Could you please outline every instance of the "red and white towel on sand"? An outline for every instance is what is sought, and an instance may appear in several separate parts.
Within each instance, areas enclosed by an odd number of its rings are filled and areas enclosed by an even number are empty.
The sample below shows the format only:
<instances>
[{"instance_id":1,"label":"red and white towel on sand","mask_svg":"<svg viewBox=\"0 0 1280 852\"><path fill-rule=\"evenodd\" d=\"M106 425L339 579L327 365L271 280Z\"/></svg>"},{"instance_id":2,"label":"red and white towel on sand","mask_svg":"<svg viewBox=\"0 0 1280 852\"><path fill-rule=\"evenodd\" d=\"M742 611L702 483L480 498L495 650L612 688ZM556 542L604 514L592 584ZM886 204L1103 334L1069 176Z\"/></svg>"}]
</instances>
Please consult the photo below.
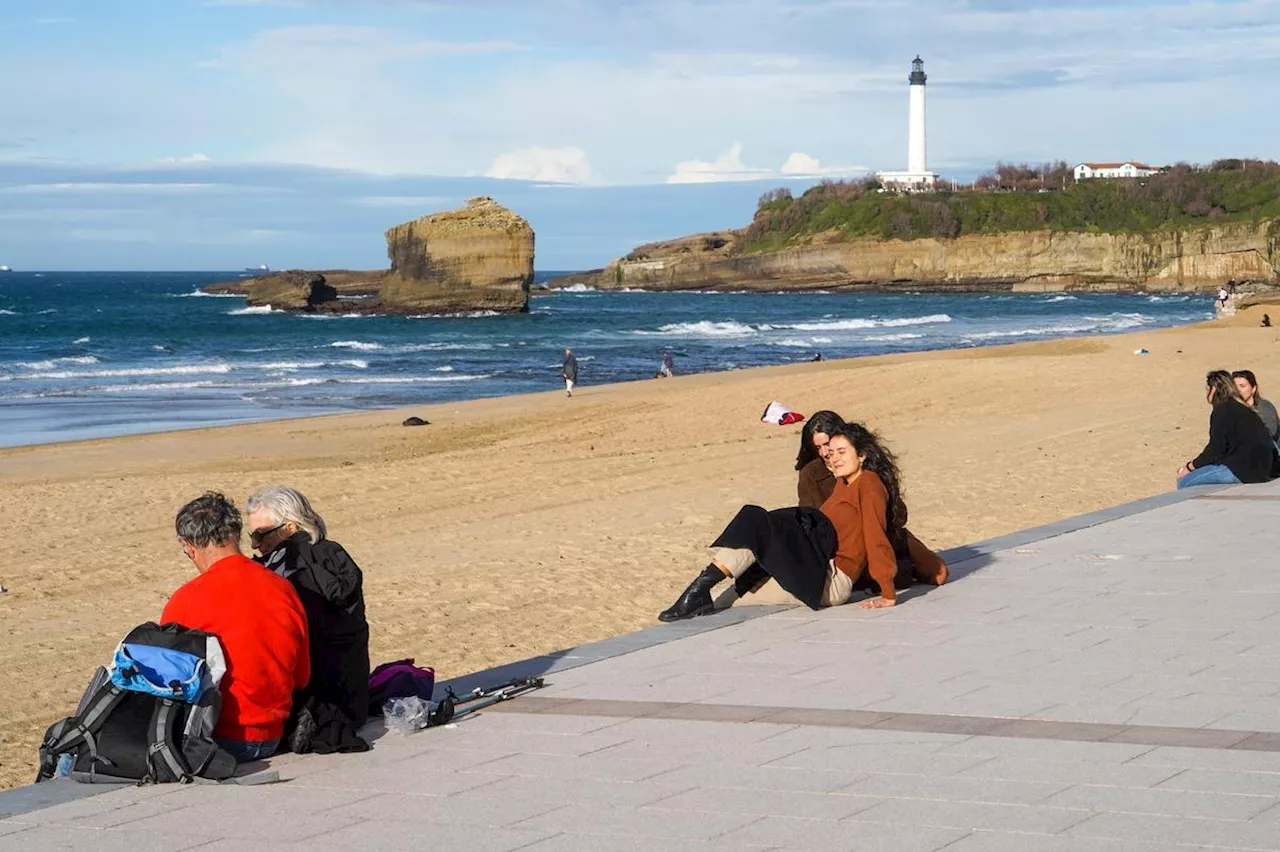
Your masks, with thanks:
<instances>
[{"instance_id":1,"label":"red and white towel on sand","mask_svg":"<svg viewBox=\"0 0 1280 852\"><path fill-rule=\"evenodd\" d=\"M771 423L775 425L788 425L805 421L805 415L791 410L777 400L769 403L761 417L762 422Z\"/></svg>"}]
</instances>

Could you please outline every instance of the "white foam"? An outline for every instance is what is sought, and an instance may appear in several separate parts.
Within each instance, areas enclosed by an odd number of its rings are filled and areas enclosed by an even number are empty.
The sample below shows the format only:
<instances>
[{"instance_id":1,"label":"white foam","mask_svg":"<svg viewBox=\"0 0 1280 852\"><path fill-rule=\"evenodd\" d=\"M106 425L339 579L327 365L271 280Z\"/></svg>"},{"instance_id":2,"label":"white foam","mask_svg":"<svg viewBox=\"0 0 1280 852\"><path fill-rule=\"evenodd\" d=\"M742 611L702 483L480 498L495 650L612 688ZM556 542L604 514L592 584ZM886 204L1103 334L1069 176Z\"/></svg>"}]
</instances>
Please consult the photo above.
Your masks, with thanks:
<instances>
[{"instance_id":1,"label":"white foam","mask_svg":"<svg viewBox=\"0 0 1280 852\"><path fill-rule=\"evenodd\" d=\"M459 382L473 381L491 378L491 374L473 375L462 374L458 375L415 377L377 377L357 379L341 379L336 382L343 384L403 384L426 383Z\"/></svg>"},{"instance_id":2,"label":"white foam","mask_svg":"<svg viewBox=\"0 0 1280 852\"><path fill-rule=\"evenodd\" d=\"M41 373L35 373L21 377L25 379L80 379L159 376L174 375L225 374L231 372L231 367L226 364L211 364L207 365L190 365L167 367L141 368L128 368L80 371L60 371Z\"/></svg>"},{"instance_id":3,"label":"white foam","mask_svg":"<svg viewBox=\"0 0 1280 852\"><path fill-rule=\"evenodd\" d=\"M806 331L859 330L864 329L901 327L952 322L952 318L946 314L933 314L924 316L889 319L860 319L834 320L823 322L797 323L778 327Z\"/></svg>"},{"instance_id":4,"label":"white foam","mask_svg":"<svg viewBox=\"0 0 1280 852\"><path fill-rule=\"evenodd\" d=\"M335 348L344 348L365 351L371 351L383 349L382 343L370 343L352 340L350 341L339 341L333 342L329 345Z\"/></svg>"},{"instance_id":5,"label":"white foam","mask_svg":"<svg viewBox=\"0 0 1280 852\"><path fill-rule=\"evenodd\" d=\"M91 356L81 356L57 358L47 360L28 362L18 362L13 366L33 370L48 370L55 369L61 365L89 365L99 363L99 358Z\"/></svg>"},{"instance_id":6,"label":"white foam","mask_svg":"<svg viewBox=\"0 0 1280 852\"><path fill-rule=\"evenodd\" d=\"M227 316L248 315L262 315L274 313L283 313L283 311L275 309L269 305L251 306L225 312Z\"/></svg>"},{"instance_id":7,"label":"white foam","mask_svg":"<svg viewBox=\"0 0 1280 852\"><path fill-rule=\"evenodd\" d=\"M44 315L56 313L59 311L51 308L49 309L44 309L37 312L38 315Z\"/></svg>"},{"instance_id":8,"label":"white foam","mask_svg":"<svg viewBox=\"0 0 1280 852\"><path fill-rule=\"evenodd\" d=\"M308 369L319 369L327 367L351 367L357 369L368 369L368 362L360 359L345 359L336 361L288 361L257 363L242 365L248 368L254 368L263 370L284 371L292 371Z\"/></svg>"},{"instance_id":9,"label":"white foam","mask_svg":"<svg viewBox=\"0 0 1280 852\"><path fill-rule=\"evenodd\" d=\"M428 314L410 315L408 319L446 319L495 317L500 315L499 312L492 310L480 310L471 312L447 314Z\"/></svg>"},{"instance_id":10,"label":"white foam","mask_svg":"<svg viewBox=\"0 0 1280 852\"><path fill-rule=\"evenodd\" d=\"M657 331L634 331L636 335L653 336L697 336L724 338L752 336L760 330L750 325L732 321L718 322L705 320L692 323L678 323L661 326Z\"/></svg>"},{"instance_id":11,"label":"white foam","mask_svg":"<svg viewBox=\"0 0 1280 852\"><path fill-rule=\"evenodd\" d=\"M18 314L16 312L11 310L5 309L0 309L0 315L6 315L10 316Z\"/></svg>"},{"instance_id":12,"label":"white foam","mask_svg":"<svg viewBox=\"0 0 1280 852\"><path fill-rule=\"evenodd\" d=\"M812 343L804 339L782 339L784 340L773 341L771 345L782 347L803 348L807 349L812 348Z\"/></svg>"},{"instance_id":13,"label":"white foam","mask_svg":"<svg viewBox=\"0 0 1280 852\"><path fill-rule=\"evenodd\" d=\"M1088 316L1081 318L1086 321L1081 323L975 333L966 336L966 340L988 340L1043 335L1078 334L1092 332L1117 332L1144 326L1153 320L1142 314L1122 313L1105 316Z\"/></svg>"},{"instance_id":14,"label":"white foam","mask_svg":"<svg viewBox=\"0 0 1280 852\"><path fill-rule=\"evenodd\" d=\"M223 293L209 293L197 290L188 293L174 294L168 294L173 297L186 298L194 297L203 298L243 298L241 294Z\"/></svg>"},{"instance_id":15,"label":"white foam","mask_svg":"<svg viewBox=\"0 0 1280 852\"><path fill-rule=\"evenodd\" d=\"M1078 297L1064 294L1059 294L1041 300L1045 303L1052 303L1077 300Z\"/></svg>"},{"instance_id":16,"label":"white foam","mask_svg":"<svg viewBox=\"0 0 1280 852\"><path fill-rule=\"evenodd\" d=\"M562 288L558 291L565 293L593 293L598 292L597 288L581 283L575 283L575 284Z\"/></svg>"},{"instance_id":17,"label":"white foam","mask_svg":"<svg viewBox=\"0 0 1280 852\"><path fill-rule=\"evenodd\" d=\"M455 368L449 365L439 367L435 368L435 372L453 372Z\"/></svg>"},{"instance_id":18,"label":"white foam","mask_svg":"<svg viewBox=\"0 0 1280 852\"><path fill-rule=\"evenodd\" d=\"M879 342L889 342L912 339L921 339L927 336L923 334L913 333L895 333L897 334L878 335L866 336L861 340Z\"/></svg>"},{"instance_id":19,"label":"white foam","mask_svg":"<svg viewBox=\"0 0 1280 852\"><path fill-rule=\"evenodd\" d=\"M83 344L91 342L91 338L87 336L76 339L73 341L73 345L78 344Z\"/></svg>"}]
</instances>

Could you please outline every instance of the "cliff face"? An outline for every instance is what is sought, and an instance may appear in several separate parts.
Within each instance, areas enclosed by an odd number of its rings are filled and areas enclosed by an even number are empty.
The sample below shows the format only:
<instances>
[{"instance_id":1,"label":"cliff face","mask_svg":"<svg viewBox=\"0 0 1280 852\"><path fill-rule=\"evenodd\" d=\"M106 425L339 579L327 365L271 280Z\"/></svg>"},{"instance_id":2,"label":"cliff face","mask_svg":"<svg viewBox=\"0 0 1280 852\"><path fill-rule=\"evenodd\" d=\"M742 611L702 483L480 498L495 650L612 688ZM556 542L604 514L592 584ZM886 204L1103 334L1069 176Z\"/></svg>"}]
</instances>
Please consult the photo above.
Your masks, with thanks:
<instances>
[{"instance_id":1,"label":"cliff face","mask_svg":"<svg viewBox=\"0 0 1280 852\"><path fill-rule=\"evenodd\" d=\"M311 310L324 303L338 299L338 291L326 282L325 275L298 270L292 270L248 279L242 289L246 297L247 306L267 306L287 310Z\"/></svg>"},{"instance_id":2,"label":"cliff face","mask_svg":"<svg viewBox=\"0 0 1280 852\"><path fill-rule=\"evenodd\" d=\"M490 310L509 312L526 311L533 277L534 233L527 221L488 197L471 198L463 209L430 215L392 228L385 233L392 270L381 284L380 301L385 308L402 311L431 311Z\"/></svg>"},{"instance_id":3,"label":"cliff face","mask_svg":"<svg viewBox=\"0 0 1280 852\"><path fill-rule=\"evenodd\" d=\"M1261 222L1136 234L1099 234L1039 231L963 237L953 240L815 239L811 245L754 255L737 255L731 251L736 232L721 232L639 247L598 274L594 283L600 288L689 289L778 289L887 287L1032 291L1047 290L1141 290L1166 291L1211 289L1230 279L1280 283L1280 222Z\"/></svg>"}]
</instances>

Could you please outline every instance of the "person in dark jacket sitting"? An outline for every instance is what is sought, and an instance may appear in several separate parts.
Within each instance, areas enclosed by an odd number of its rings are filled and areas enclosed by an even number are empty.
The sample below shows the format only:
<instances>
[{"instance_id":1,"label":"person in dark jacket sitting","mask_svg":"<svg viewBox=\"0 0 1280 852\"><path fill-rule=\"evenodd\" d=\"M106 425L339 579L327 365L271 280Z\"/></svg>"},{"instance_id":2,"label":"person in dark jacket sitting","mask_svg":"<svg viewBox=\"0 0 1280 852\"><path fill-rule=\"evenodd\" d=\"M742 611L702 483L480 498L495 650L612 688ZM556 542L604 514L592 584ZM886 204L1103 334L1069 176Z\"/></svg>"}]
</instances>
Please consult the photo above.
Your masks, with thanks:
<instances>
[{"instance_id":1,"label":"person in dark jacket sitting","mask_svg":"<svg viewBox=\"0 0 1280 852\"><path fill-rule=\"evenodd\" d=\"M1209 441L1200 455L1183 465L1177 473L1177 489L1196 485L1255 483L1265 482L1271 479L1272 458L1275 447L1260 417L1244 403L1230 373L1224 370L1215 370L1206 375L1206 400L1212 406Z\"/></svg>"},{"instance_id":2,"label":"person in dark jacket sitting","mask_svg":"<svg viewBox=\"0 0 1280 852\"><path fill-rule=\"evenodd\" d=\"M251 542L261 555L258 561L293 584L308 616L312 681L299 701L314 697L338 708L358 728L368 717L369 631L365 613L362 572L342 546L328 539L325 523L303 494L289 487L273 486L250 495L246 503Z\"/></svg>"}]
</instances>

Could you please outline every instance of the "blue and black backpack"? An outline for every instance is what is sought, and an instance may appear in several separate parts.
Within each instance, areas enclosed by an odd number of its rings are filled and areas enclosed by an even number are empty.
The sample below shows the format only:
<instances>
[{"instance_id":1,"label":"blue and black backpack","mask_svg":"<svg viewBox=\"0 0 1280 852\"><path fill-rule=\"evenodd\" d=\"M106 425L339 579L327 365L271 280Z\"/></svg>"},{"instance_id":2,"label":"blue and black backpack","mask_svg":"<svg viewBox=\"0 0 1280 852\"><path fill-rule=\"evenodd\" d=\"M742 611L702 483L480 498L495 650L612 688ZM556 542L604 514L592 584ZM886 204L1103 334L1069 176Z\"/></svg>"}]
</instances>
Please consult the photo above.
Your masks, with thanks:
<instances>
[{"instance_id":1,"label":"blue and black backpack","mask_svg":"<svg viewBox=\"0 0 1280 852\"><path fill-rule=\"evenodd\" d=\"M222 703L218 686L227 668L222 648L216 636L174 624L146 623L132 630L119 645L109 668L98 667L74 714L48 728L41 746L38 782L55 777L60 759L69 755L69 778L85 782L186 783L199 778L217 781L232 777L237 764L233 756L217 746L212 737Z\"/></svg>"}]
</instances>

